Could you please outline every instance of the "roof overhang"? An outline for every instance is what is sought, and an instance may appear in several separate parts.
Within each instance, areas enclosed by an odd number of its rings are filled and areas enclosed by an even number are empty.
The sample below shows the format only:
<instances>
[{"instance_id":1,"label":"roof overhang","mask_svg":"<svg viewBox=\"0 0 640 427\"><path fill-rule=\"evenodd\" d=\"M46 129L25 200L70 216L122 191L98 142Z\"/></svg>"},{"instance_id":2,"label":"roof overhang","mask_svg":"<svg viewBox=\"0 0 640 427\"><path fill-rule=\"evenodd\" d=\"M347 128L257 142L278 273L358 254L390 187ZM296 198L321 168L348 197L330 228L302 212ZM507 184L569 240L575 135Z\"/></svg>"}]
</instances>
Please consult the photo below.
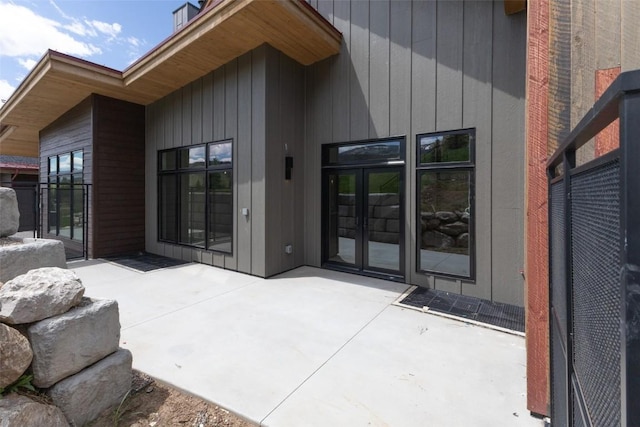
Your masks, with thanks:
<instances>
[{"instance_id":1,"label":"roof overhang","mask_svg":"<svg viewBox=\"0 0 640 427\"><path fill-rule=\"evenodd\" d=\"M93 93L145 105L157 100L264 43L269 44L303 65L308 65L339 53L342 35L304 0L214 0L207 3L203 11L186 26L174 34L122 72L53 51L48 51L7 101L0 109L0 154L27 156L38 156L39 132L67 111Z\"/></svg>"}]
</instances>

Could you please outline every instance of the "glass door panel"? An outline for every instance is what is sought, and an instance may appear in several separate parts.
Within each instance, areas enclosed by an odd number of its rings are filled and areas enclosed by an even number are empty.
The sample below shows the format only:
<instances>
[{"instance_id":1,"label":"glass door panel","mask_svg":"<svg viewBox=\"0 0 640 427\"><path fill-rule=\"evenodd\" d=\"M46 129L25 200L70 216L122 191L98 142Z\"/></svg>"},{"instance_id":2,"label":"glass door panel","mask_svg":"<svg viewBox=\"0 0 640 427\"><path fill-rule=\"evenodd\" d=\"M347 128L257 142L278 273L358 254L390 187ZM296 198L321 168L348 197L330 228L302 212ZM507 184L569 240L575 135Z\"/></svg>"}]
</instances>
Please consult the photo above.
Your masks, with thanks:
<instances>
[{"instance_id":1,"label":"glass door panel","mask_svg":"<svg viewBox=\"0 0 640 427\"><path fill-rule=\"evenodd\" d=\"M364 253L365 257L365 269L380 270L394 272L401 272L401 256L402 228L401 224L402 200L401 190L402 186L402 177L401 170L395 169L380 169L376 170L365 170L364 178L366 191L365 198L365 232L366 240Z\"/></svg>"},{"instance_id":2,"label":"glass door panel","mask_svg":"<svg viewBox=\"0 0 640 427\"><path fill-rule=\"evenodd\" d=\"M354 266L359 265L359 259L360 251L357 244L359 237L359 204L357 200L357 189L360 180L357 171L338 171L328 173L326 177L327 191L327 206L325 207L327 215L327 235L323 237L326 239L326 261Z\"/></svg>"}]
</instances>

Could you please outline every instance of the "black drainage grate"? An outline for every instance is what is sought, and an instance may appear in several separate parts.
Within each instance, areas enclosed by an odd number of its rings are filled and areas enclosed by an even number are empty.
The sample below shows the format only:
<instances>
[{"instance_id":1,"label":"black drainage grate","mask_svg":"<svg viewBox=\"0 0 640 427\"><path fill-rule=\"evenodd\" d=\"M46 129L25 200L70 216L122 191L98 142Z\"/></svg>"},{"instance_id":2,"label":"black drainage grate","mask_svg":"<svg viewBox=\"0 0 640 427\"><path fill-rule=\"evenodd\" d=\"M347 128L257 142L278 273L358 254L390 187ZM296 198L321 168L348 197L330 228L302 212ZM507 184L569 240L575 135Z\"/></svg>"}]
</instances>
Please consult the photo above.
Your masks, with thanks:
<instances>
[{"instance_id":1,"label":"black drainage grate","mask_svg":"<svg viewBox=\"0 0 640 427\"><path fill-rule=\"evenodd\" d=\"M492 302L487 300L430 289L422 288L416 288L400 302L404 304L419 308L427 307L431 310L464 318L520 332L525 332L525 315L524 308L512 305Z\"/></svg>"},{"instance_id":2,"label":"black drainage grate","mask_svg":"<svg viewBox=\"0 0 640 427\"><path fill-rule=\"evenodd\" d=\"M147 272L163 268L173 267L186 264L189 262L144 252L139 253L129 254L111 257L107 257L106 259L117 264L143 272Z\"/></svg>"}]
</instances>

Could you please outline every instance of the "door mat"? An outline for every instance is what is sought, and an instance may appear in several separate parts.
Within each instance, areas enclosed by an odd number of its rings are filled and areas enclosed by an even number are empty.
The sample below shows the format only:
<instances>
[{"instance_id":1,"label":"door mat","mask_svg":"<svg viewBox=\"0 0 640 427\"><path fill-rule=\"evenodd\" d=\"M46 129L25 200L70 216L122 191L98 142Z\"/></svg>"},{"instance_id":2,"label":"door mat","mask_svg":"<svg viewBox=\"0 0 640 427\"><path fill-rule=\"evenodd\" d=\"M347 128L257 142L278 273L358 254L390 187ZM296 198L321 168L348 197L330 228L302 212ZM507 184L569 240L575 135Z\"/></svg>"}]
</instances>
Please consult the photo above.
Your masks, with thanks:
<instances>
[{"instance_id":1,"label":"door mat","mask_svg":"<svg viewBox=\"0 0 640 427\"><path fill-rule=\"evenodd\" d=\"M492 302L487 300L430 289L417 287L399 302L399 303L422 309L425 307L429 310L488 324L515 331L525 332L525 313L524 308L512 305Z\"/></svg>"},{"instance_id":2,"label":"door mat","mask_svg":"<svg viewBox=\"0 0 640 427\"><path fill-rule=\"evenodd\" d=\"M129 254L104 258L107 260L120 265L142 272L147 272L159 269L187 264L189 262L145 252L137 252L139 253Z\"/></svg>"}]
</instances>

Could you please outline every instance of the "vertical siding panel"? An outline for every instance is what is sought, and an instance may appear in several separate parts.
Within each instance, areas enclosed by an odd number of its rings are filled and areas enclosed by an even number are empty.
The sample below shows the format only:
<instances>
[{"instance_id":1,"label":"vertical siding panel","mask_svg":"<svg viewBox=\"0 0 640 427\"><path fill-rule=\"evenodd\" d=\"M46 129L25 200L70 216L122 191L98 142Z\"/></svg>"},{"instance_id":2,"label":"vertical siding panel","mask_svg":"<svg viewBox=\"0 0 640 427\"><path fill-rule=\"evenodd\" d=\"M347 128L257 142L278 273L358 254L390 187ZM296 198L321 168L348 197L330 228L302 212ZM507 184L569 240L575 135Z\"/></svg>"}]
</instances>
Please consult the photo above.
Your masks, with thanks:
<instances>
[{"instance_id":1,"label":"vertical siding panel","mask_svg":"<svg viewBox=\"0 0 640 427\"><path fill-rule=\"evenodd\" d=\"M252 150L251 161L251 211L251 274L263 277L265 276L265 241L266 177L265 169L266 149L266 143L265 139L266 129L265 107L266 103L265 71L266 67L266 44L252 51L252 101L251 108L252 114L251 123L252 133L251 144Z\"/></svg>"},{"instance_id":2,"label":"vertical siding panel","mask_svg":"<svg viewBox=\"0 0 640 427\"><path fill-rule=\"evenodd\" d=\"M225 71L223 66L214 72L214 90L213 109L214 113L213 118L213 140L218 141L224 139L225 129Z\"/></svg>"},{"instance_id":3,"label":"vertical siding panel","mask_svg":"<svg viewBox=\"0 0 640 427\"><path fill-rule=\"evenodd\" d=\"M525 86L523 77L525 72L526 35L520 29L524 27L526 18L523 13L506 17L501 7L494 7L493 115L492 199L492 228L493 232L492 251L492 259L497 261L492 263L492 296L495 301L516 304L522 306L524 302L524 285L522 276L524 244L524 212L523 208L524 192L524 98Z\"/></svg>"},{"instance_id":4,"label":"vertical siding panel","mask_svg":"<svg viewBox=\"0 0 640 427\"><path fill-rule=\"evenodd\" d=\"M305 139L304 175L305 185L304 197L305 213L304 223L305 235L304 247L305 259L305 264L319 267L321 242L320 222L314 218L320 216L316 213L321 209L319 202L320 196L317 192L321 188L319 178L320 172L320 162L316 153L319 152L320 143L316 134L317 107L317 64L306 68L305 73Z\"/></svg>"},{"instance_id":5,"label":"vertical siding panel","mask_svg":"<svg viewBox=\"0 0 640 427\"><path fill-rule=\"evenodd\" d=\"M636 1L632 0L621 0L621 57L620 59L622 72L633 70L640 68L640 56L638 53L638 46L640 46L640 31L638 31L638 22L640 22L640 9Z\"/></svg>"},{"instance_id":6,"label":"vertical siding panel","mask_svg":"<svg viewBox=\"0 0 640 427\"><path fill-rule=\"evenodd\" d=\"M191 85L192 89L191 100L191 144L199 144L203 142L203 115L202 104L203 100L202 87L202 79L196 79Z\"/></svg>"},{"instance_id":7,"label":"vertical siding panel","mask_svg":"<svg viewBox=\"0 0 640 427\"><path fill-rule=\"evenodd\" d=\"M292 191L295 202L294 210L295 214L293 224L293 263L290 268L296 267L304 264L304 244L306 232L304 227L305 213L304 207L305 177L304 173L302 169L305 160L304 133L305 123L304 108L305 104L304 93L304 68L290 60L286 61L293 67L292 86L295 89L289 110L290 117L292 117L291 124L293 127L290 143L294 150L288 152L294 159L294 167L292 173L292 177L293 187Z\"/></svg>"},{"instance_id":8,"label":"vertical siding panel","mask_svg":"<svg viewBox=\"0 0 640 427\"><path fill-rule=\"evenodd\" d=\"M284 88L280 88L279 73L279 55L277 51L269 46L265 46L265 54L264 58L265 64L265 100L264 108L265 114L265 152L264 156L265 172L265 202L264 227L265 251L264 256L265 260L264 275L268 277L281 271L283 259L282 241L283 242L285 230L281 228L281 219L283 215L283 203L290 203L283 196L283 178L282 171L284 166L283 153L284 153L282 136L283 118L281 110L284 96ZM288 215L292 212L288 209L284 209Z\"/></svg>"},{"instance_id":9,"label":"vertical siding panel","mask_svg":"<svg viewBox=\"0 0 640 427\"><path fill-rule=\"evenodd\" d=\"M490 105L492 100L492 27L494 2L466 1L464 12L463 113L463 128L476 127L475 156L475 212L474 212L476 276L475 284L462 283L462 290L464 294L486 299L491 299L491 178L491 170L492 118Z\"/></svg>"},{"instance_id":10,"label":"vertical siding panel","mask_svg":"<svg viewBox=\"0 0 640 427\"><path fill-rule=\"evenodd\" d=\"M350 81L353 67L349 53L350 39L350 3L345 1L336 1L334 4L334 23L337 29L342 32L343 37L340 54L329 59L331 66L330 74L331 84L330 88L332 97L331 119L330 123L325 123L326 126L330 126L332 133L331 139L321 143L332 142L347 142L350 138Z\"/></svg>"},{"instance_id":11,"label":"vertical siding panel","mask_svg":"<svg viewBox=\"0 0 640 427\"><path fill-rule=\"evenodd\" d=\"M213 138L213 73L209 73L202 78L202 138L204 142L210 142Z\"/></svg>"},{"instance_id":12,"label":"vertical siding panel","mask_svg":"<svg viewBox=\"0 0 640 427\"><path fill-rule=\"evenodd\" d=\"M169 101L166 97L156 103L154 128L155 138L155 144L159 150L160 149L168 148L172 137L172 122L169 120L171 111Z\"/></svg>"},{"instance_id":13,"label":"vertical siding panel","mask_svg":"<svg viewBox=\"0 0 640 427\"><path fill-rule=\"evenodd\" d=\"M173 125L173 137L169 144L165 148L177 147L182 145L182 119L183 115L182 110L183 110L182 99L182 90L179 89L173 93L171 97L171 101L173 102L173 106L171 109Z\"/></svg>"},{"instance_id":14,"label":"vertical siding panel","mask_svg":"<svg viewBox=\"0 0 640 427\"><path fill-rule=\"evenodd\" d=\"M238 212L238 172L237 168L238 162L238 110L237 59L228 63L225 67L225 139L228 138L232 139L233 153L233 184L233 212ZM237 214L233 222L233 226L232 239L233 253L225 255L224 266L226 269L237 270L238 220Z\"/></svg>"},{"instance_id":15,"label":"vertical siding panel","mask_svg":"<svg viewBox=\"0 0 640 427\"><path fill-rule=\"evenodd\" d=\"M460 128L462 121L462 76L463 54L463 34L464 2L460 0L454 1L445 1L437 3L437 59L436 116L436 126L438 131Z\"/></svg>"},{"instance_id":16,"label":"vertical siding panel","mask_svg":"<svg viewBox=\"0 0 640 427\"><path fill-rule=\"evenodd\" d=\"M369 99L371 121L369 131L369 138L389 137L390 105L390 68L389 60L390 50L389 33L390 7L389 0L378 0L370 3L370 44L369 48L370 54L370 76Z\"/></svg>"},{"instance_id":17,"label":"vertical siding panel","mask_svg":"<svg viewBox=\"0 0 640 427\"><path fill-rule=\"evenodd\" d=\"M460 128L462 124L462 85L464 10L463 8L464 2L460 0L437 2L437 63L436 74L437 78L436 89L436 127L438 131ZM461 286L459 281L441 278L435 278L435 289L458 293L461 293Z\"/></svg>"},{"instance_id":18,"label":"vertical siding panel","mask_svg":"<svg viewBox=\"0 0 640 427\"><path fill-rule=\"evenodd\" d=\"M251 147L252 133L251 125L252 103L252 79L251 52L238 58L238 127L235 169L237 169L237 193L238 203L236 213L237 230L238 235L234 250L237 257L238 271L251 274L251 233L252 211L246 218L241 212L243 208L251 209L251 175L252 153Z\"/></svg>"},{"instance_id":19,"label":"vertical siding panel","mask_svg":"<svg viewBox=\"0 0 640 427\"><path fill-rule=\"evenodd\" d=\"M411 159L414 148L413 136L411 132L411 22L411 14L412 6L410 1L390 1L390 51L389 78L390 82L389 107L389 135L406 135L407 159ZM410 219L415 211L415 198L409 190L415 181L415 168L408 165L412 162L408 161L405 170L405 247L405 273L408 279L412 270L410 260L415 257L416 248L414 228Z\"/></svg>"},{"instance_id":20,"label":"vertical siding panel","mask_svg":"<svg viewBox=\"0 0 640 427\"><path fill-rule=\"evenodd\" d=\"M183 146L190 145L192 140L191 119L192 108L191 101L191 93L192 89L191 85L187 85L181 89L182 97L182 113L181 128L182 130L181 139L178 145Z\"/></svg>"},{"instance_id":21,"label":"vertical siding panel","mask_svg":"<svg viewBox=\"0 0 640 427\"><path fill-rule=\"evenodd\" d=\"M411 100L411 1L400 0L390 2L390 45L389 72L390 88L389 107L390 112L389 135L403 135L410 134Z\"/></svg>"},{"instance_id":22,"label":"vertical siding panel","mask_svg":"<svg viewBox=\"0 0 640 427\"><path fill-rule=\"evenodd\" d=\"M369 134L370 121L369 104L369 24L369 1L354 1L349 4L351 4L351 27L350 54L353 68L351 72L350 81L350 140L356 140L368 139Z\"/></svg>"},{"instance_id":23,"label":"vertical siding panel","mask_svg":"<svg viewBox=\"0 0 640 427\"><path fill-rule=\"evenodd\" d=\"M415 136L420 133L435 131L436 121L436 57L437 3L433 1L418 1L412 3L412 21L411 28L412 32L411 83L411 133L408 139L409 153L407 165L410 178L408 184L409 188L408 197L412 199L412 203L416 203L417 188L416 183L416 171ZM421 237L417 229L418 220L416 216L416 209L415 204L409 211L409 221L410 227L407 231L410 243L410 249L407 253L410 264L408 275L410 282L416 284L433 286L433 281L424 275L416 273L418 267L416 256L417 243Z\"/></svg>"}]
</instances>

